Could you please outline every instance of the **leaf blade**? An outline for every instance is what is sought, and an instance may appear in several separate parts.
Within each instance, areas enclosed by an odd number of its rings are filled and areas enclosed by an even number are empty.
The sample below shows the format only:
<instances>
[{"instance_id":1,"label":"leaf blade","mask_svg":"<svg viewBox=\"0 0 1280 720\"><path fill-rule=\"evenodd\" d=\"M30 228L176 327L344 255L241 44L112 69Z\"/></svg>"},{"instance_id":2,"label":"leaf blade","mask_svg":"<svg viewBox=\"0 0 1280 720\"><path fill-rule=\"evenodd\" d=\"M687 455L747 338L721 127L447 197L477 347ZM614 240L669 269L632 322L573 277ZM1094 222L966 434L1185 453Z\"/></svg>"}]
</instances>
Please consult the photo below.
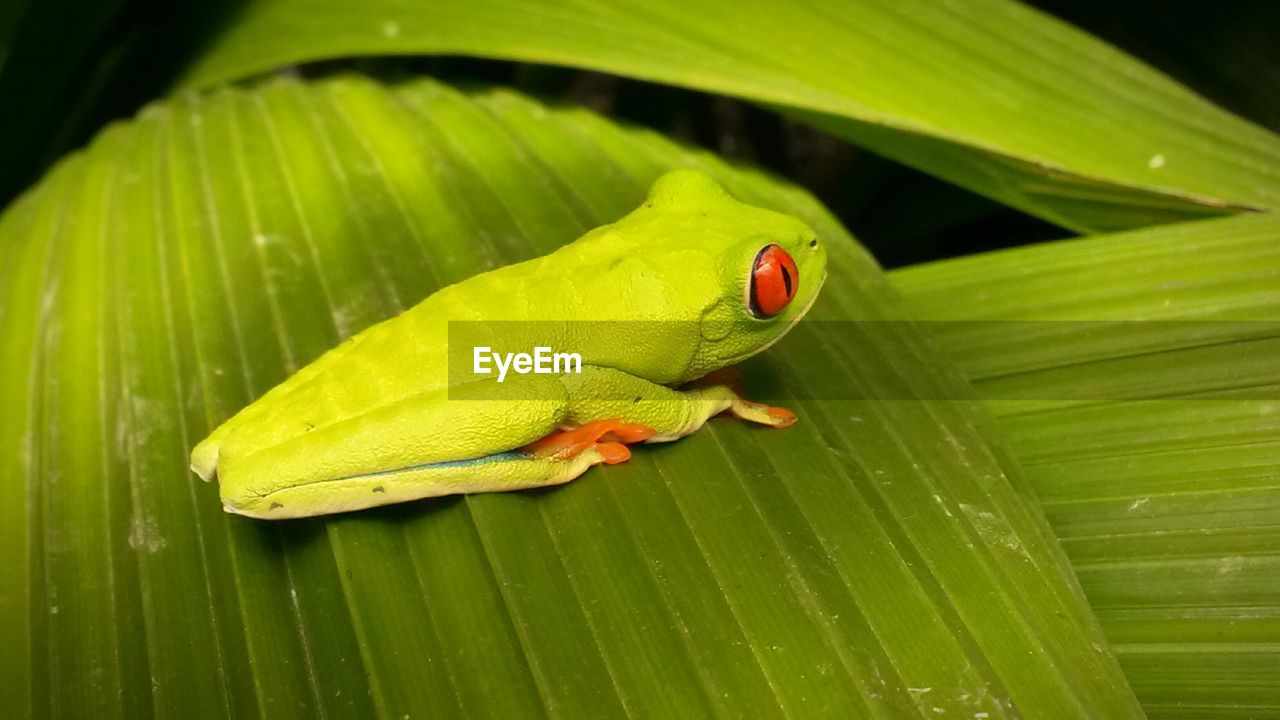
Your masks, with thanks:
<instances>
[{"instance_id":1,"label":"leaf blade","mask_svg":"<svg viewBox=\"0 0 1280 720\"><path fill-rule=\"evenodd\" d=\"M841 419L858 405L804 400L802 377L794 390L806 422L786 434L722 425L553 491L470 496L278 525L223 514L213 487L186 471L186 450L199 434L351 331L397 311L433 288L493 265L542 254L635 205L651 178L670 166L701 166L745 199L802 214L831 239L835 283L817 312L830 317L902 318L905 314L869 258L810 197L767 178L579 111L551 110L508 92L465 95L427 80L387 87L356 77L313 84L284 81L159 105L111 137L131 137L129 156L111 162L106 141L67 163L76 174L92 162L135 179L120 185L122 222L103 225L78 174L48 188L71 200L85 232L113 262L111 302L83 317L73 345L54 343L39 323L40 253L53 232L51 209L35 224L5 216L3 248L27 258L0 288L4 311L26 317L0 386L40 408L57 399L66 419L99 417L108 438L123 432L122 467L108 476L78 459L76 487L96 491L66 499L37 479L72 462L61 451L2 466L5 487L29 487L58 503L74 503L136 563L136 587L110 586L136 601L144 642L90 642L116 633L114 615L84 592L57 622L91 631L58 635L59 663L89 671L86 688L125 690L65 701L70 712L120 697L151 706L141 714L318 712L346 716L465 713L611 717L669 712L785 716L838 712L890 717L951 713L1138 716L1139 712L1042 519L1009 482L1016 471L967 406L941 407L926 401L862 408L874 422L846 428ZM831 373L834 382L880 382L909 377L964 393L962 380L938 367L924 338L908 332L879 348L803 328L751 367L758 373L801 368L817 354L836 369L857 361L867 374ZM77 565L37 544L0 549L26 557L20 591L33 599L17 623L32 639L24 667L40 667L51 627L37 586L41 571L70 588ZM99 354L120 370L122 414L101 416L95 378L79 378L86 391L52 400L15 392L37 375L49 389ZM102 551L63 533L47 536L86 556ZM25 424L6 425L5 447L21 448ZM107 650L121 658L102 679L92 675ZM939 450L919 429L934 428L954 442ZM87 511L105 496L117 511L101 519ZM87 281L61 289L79 299L100 286ZM56 679L31 691L37 704L57 690ZM28 502L3 510L25 528ZM924 489L945 498L950 515Z\"/></svg>"},{"instance_id":2,"label":"leaf blade","mask_svg":"<svg viewBox=\"0 0 1280 720\"><path fill-rule=\"evenodd\" d=\"M459 54L575 66L741 97L794 110L853 141L1046 219L1077 229L1106 230L1243 210L1275 208L1280 202L1280 140L1264 130L1215 108L1159 73L1047 15L1007 0L967 0L962 3L856 3L833 8L817 3L783 7L768 3L577 3L459 2L410 7L387 0L356 6L334 0L275 0L251 6L192 69L184 84L200 88L302 61L349 56L416 53Z\"/></svg>"},{"instance_id":3,"label":"leaf blade","mask_svg":"<svg viewBox=\"0 0 1280 720\"><path fill-rule=\"evenodd\" d=\"M1146 710L1152 717L1190 714L1265 714L1277 705L1280 566L1276 565L1280 508L1274 503L1280 447L1277 443L1275 346L1280 225L1271 215L1213 220L1027 248L893 271L891 278L920 317L934 321L941 344L952 352L989 402L1043 505ZM1085 399L1070 399L1069 393L1084 387Z\"/></svg>"}]
</instances>

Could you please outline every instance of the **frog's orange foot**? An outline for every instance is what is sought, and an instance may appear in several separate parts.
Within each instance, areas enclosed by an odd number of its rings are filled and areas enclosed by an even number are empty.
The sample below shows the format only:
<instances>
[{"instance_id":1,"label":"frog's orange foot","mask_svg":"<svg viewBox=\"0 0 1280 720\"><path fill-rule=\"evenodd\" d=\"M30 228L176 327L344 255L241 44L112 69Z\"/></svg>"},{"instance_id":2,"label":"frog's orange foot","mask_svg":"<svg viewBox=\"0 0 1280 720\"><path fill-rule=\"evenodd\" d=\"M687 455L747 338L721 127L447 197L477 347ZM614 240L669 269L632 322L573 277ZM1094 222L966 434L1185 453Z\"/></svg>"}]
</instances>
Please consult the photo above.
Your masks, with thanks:
<instances>
[{"instance_id":1,"label":"frog's orange foot","mask_svg":"<svg viewBox=\"0 0 1280 720\"><path fill-rule=\"evenodd\" d=\"M630 459L630 452L625 443L641 442L657 433L653 428L641 424L624 422L616 418L590 422L577 428L554 432L524 447L522 451L541 457L553 457L557 459L570 459L592 448L597 449L607 464L617 464Z\"/></svg>"}]
</instances>

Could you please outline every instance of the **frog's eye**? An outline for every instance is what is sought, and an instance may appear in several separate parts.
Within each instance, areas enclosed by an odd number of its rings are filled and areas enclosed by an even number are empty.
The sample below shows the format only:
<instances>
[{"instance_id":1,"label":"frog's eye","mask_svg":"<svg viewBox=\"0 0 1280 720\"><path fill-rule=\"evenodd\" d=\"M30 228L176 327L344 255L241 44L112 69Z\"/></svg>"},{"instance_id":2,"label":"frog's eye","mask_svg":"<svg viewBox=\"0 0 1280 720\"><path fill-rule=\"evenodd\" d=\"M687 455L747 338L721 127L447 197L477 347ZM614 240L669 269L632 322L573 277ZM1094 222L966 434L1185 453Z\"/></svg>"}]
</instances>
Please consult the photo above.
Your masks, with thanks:
<instances>
[{"instance_id":1,"label":"frog's eye","mask_svg":"<svg viewBox=\"0 0 1280 720\"><path fill-rule=\"evenodd\" d=\"M770 317L782 311L794 298L799 286L799 274L794 260L784 249L774 243L761 249L755 258L751 275L749 301L750 310L757 318Z\"/></svg>"}]
</instances>

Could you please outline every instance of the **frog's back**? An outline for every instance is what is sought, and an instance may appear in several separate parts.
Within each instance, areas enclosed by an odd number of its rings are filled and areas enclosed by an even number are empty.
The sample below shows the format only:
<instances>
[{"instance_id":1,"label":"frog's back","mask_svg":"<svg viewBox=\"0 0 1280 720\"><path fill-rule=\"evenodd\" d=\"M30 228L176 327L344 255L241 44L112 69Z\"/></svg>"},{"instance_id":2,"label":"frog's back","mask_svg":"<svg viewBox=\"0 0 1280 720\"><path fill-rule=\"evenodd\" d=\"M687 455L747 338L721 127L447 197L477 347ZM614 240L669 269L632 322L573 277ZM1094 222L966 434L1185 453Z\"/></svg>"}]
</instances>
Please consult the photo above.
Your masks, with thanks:
<instances>
[{"instance_id":1,"label":"frog's back","mask_svg":"<svg viewBox=\"0 0 1280 720\"><path fill-rule=\"evenodd\" d=\"M416 395L440 389L448 384L447 361L448 323L452 320L494 320L492 309L500 309L503 319L522 319L526 314L519 301L525 285L537 275L543 257L478 275L440 290L399 315L365 329L317 358L215 429L192 453L192 469L207 481L214 476L219 456L231 444L237 454L254 452L326 426L362 415Z\"/></svg>"}]
</instances>

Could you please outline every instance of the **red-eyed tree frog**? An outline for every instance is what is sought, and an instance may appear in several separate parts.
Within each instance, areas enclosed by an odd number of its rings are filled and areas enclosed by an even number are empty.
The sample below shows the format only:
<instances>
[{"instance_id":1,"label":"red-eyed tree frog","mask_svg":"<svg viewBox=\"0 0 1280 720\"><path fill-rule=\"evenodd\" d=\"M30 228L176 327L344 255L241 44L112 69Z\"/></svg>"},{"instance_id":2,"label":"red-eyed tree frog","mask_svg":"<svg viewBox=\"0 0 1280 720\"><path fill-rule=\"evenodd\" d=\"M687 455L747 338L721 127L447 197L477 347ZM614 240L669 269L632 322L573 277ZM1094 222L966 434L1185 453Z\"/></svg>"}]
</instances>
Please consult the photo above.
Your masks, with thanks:
<instances>
[{"instance_id":1,"label":"red-eyed tree frog","mask_svg":"<svg viewBox=\"0 0 1280 720\"><path fill-rule=\"evenodd\" d=\"M544 256L490 271L442 289L401 314L362 331L316 359L222 424L192 450L191 467L204 480L218 479L226 511L267 520L312 516L448 494L515 490L566 483L598 464L628 461L628 443L673 441L695 432L711 417L727 410L742 420L783 428L797 419L790 411L744 400L727 383L690 383L765 350L788 332L813 304L826 277L826 248L814 231L796 217L738 202L706 174L678 169L658 178L640 208ZM515 343L505 328L559 354L579 356L579 366L552 373L469 374L467 364L480 351L462 344L450 324L467 325L498 361Z\"/></svg>"}]
</instances>

